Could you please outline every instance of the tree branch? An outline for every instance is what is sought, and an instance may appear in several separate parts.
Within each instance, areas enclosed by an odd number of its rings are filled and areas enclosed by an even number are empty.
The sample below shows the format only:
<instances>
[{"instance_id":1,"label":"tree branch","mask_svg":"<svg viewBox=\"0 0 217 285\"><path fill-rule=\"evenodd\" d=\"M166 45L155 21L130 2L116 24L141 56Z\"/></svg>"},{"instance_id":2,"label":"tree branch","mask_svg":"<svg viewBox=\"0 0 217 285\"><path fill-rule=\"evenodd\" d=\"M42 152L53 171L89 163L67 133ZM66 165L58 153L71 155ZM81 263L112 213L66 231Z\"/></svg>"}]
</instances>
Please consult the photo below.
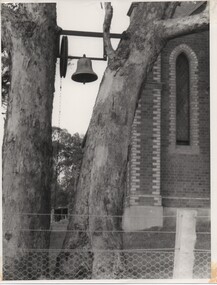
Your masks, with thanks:
<instances>
[{"instance_id":1,"label":"tree branch","mask_svg":"<svg viewBox=\"0 0 217 285\"><path fill-rule=\"evenodd\" d=\"M202 13L196 15L188 16L181 18L172 19L160 21L157 23L162 30L162 34L165 39L171 39L180 36L186 35L188 34L206 30L208 29L209 19L209 9L208 4L206 8Z\"/></svg>"},{"instance_id":2,"label":"tree branch","mask_svg":"<svg viewBox=\"0 0 217 285\"><path fill-rule=\"evenodd\" d=\"M110 30L111 22L113 14L113 9L110 2L106 2L105 5L105 17L103 27L103 37L105 49L107 55L109 59L113 58L115 54L114 50L111 43L110 34Z\"/></svg>"},{"instance_id":3,"label":"tree branch","mask_svg":"<svg viewBox=\"0 0 217 285\"><path fill-rule=\"evenodd\" d=\"M180 2L178 1L174 2L166 2L165 5L165 10L164 19L168 19L172 18L176 10L177 6L181 5L180 4Z\"/></svg>"},{"instance_id":4,"label":"tree branch","mask_svg":"<svg viewBox=\"0 0 217 285\"><path fill-rule=\"evenodd\" d=\"M7 6L6 4L2 4L1 9L1 15L2 15L1 19L2 23L1 21L2 40L2 43L5 48L10 49L11 47L12 42L11 41L11 30L14 22L15 16L15 14L12 9Z\"/></svg>"}]
</instances>

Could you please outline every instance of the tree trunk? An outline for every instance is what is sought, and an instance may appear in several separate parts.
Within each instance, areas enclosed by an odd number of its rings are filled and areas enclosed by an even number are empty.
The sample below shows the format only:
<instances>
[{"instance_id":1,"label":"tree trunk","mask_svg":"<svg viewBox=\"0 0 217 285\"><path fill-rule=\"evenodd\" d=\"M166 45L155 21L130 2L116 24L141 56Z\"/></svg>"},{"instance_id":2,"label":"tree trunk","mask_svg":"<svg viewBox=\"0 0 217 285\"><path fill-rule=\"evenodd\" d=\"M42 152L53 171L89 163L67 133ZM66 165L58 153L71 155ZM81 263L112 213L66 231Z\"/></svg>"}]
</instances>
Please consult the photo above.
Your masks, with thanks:
<instances>
[{"instance_id":1,"label":"tree trunk","mask_svg":"<svg viewBox=\"0 0 217 285\"><path fill-rule=\"evenodd\" d=\"M19 4L18 11L15 11L2 4L2 39L5 46L9 48L12 61L11 80L3 145L3 251L4 279L37 279L46 274L47 253L38 252L34 249L48 249L49 245L50 209L50 188L52 172L52 159L51 122L55 73L55 66L58 44L58 31L56 23L56 4Z\"/></svg>"},{"instance_id":2,"label":"tree trunk","mask_svg":"<svg viewBox=\"0 0 217 285\"><path fill-rule=\"evenodd\" d=\"M77 196L68 228L71 231L67 233L63 246L64 250L58 257L58 274L65 274L66 278L124 278L126 274L121 252L122 247L121 218L123 210L123 199L125 190L126 170L130 141L131 127L140 93L147 76L159 54L166 43L167 39L175 36L174 30L168 33L166 26L161 24L167 22L173 15L178 3L164 2L160 3L139 3L136 9L128 30L124 33L121 41L116 51L111 50L111 46L108 42L108 37L104 38L108 50L109 62L100 86L91 121L88 130L83 161L78 185ZM198 26L203 28L207 26L207 22ZM188 25L192 30L192 26L189 18ZM181 34L181 19L178 28ZM186 24L183 34L188 32ZM75 249L83 251L75 254ZM104 20L109 22L109 16ZM107 32L110 29L103 29Z\"/></svg>"}]
</instances>

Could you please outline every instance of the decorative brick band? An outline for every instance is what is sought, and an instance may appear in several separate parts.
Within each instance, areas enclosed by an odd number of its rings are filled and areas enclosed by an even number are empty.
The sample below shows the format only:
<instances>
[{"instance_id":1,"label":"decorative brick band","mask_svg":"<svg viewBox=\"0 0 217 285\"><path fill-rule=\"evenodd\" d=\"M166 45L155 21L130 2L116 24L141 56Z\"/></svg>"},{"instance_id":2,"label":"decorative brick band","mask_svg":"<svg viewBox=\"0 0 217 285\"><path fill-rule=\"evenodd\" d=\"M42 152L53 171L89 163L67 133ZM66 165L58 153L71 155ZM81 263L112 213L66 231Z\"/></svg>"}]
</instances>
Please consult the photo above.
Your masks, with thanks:
<instances>
[{"instance_id":1,"label":"decorative brick band","mask_svg":"<svg viewBox=\"0 0 217 285\"><path fill-rule=\"evenodd\" d=\"M200 197L183 197L177 196L179 197L175 196L176 197L168 196L164 196L161 198L166 199L170 199L185 200L200 200L204 201L205 200L210 201L210 198Z\"/></svg>"},{"instance_id":2,"label":"decorative brick band","mask_svg":"<svg viewBox=\"0 0 217 285\"><path fill-rule=\"evenodd\" d=\"M160 156L161 130L160 132L161 124L161 86L162 88L161 79L161 57L159 56L153 67L152 76L152 81L148 80L145 91L150 101L146 101L140 99L135 115L131 133L131 152L128 167L128 174L127 187L128 185L127 195L125 199L125 206L162 206L162 200L160 194ZM147 137L151 137L151 143L149 147L151 175L147 177L148 181L144 180L143 172L144 170L144 153L141 148ZM140 105L145 103L143 102L148 102L151 113L149 117L152 123L146 126L150 129L142 130L141 119L142 121L141 115L143 110ZM147 182L147 185L142 184Z\"/></svg>"},{"instance_id":3,"label":"decorative brick band","mask_svg":"<svg viewBox=\"0 0 217 285\"><path fill-rule=\"evenodd\" d=\"M131 195L129 198L129 204L133 206L133 205L136 206L136 205L139 206L161 206L162 200L160 195L148 195L142 194L144 195Z\"/></svg>"},{"instance_id":4,"label":"decorative brick band","mask_svg":"<svg viewBox=\"0 0 217 285\"><path fill-rule=\"evenodd\" d=\"M153 96L153 124L152 135L153 139L152 144L153 148L152 149L152 195L155 196L154 201L154 206L160 206L161 204L160 187L160 173L161 145L160 147L161 139L161 90L162 89L154 87L152 92ZM159 56L153 68L153 78L155 82L160 83L161 81L161 56Z\"/></svg>"},{"instance_id":5,"label":"decorative brick band","mask_svg":"<svg viewBox=\"0 0 217 285\"><path fill-rule=\"evenodd\" d=\"M198 92L198 74L197 76L198 68L198 61L197 57L195 53L189 46L185 44L181 44L174 49L171 54L169 60L169 66L170 70L169 75L169 82L170 94L169 98L170 102L169 110L170 114L169 137L170 146L169 149L171 152L182 153L190 153L194 154L199 152L199 115ZM180 53L184 53L187 57L189 61L190 71L190 145L188 146L181 145L176 145L176 60Z\"/></svg>"},{"instance_id":6,"label":"decorative brick band","mask_svg":"<svg viewBox=\"0 0 217 285\"><path fill-rule=\"evenodd\" d=\"M210 200L209 198L205 198L191 197L193 198L187 197L165 197L163 196L162 198L164 207L171 207L171 204L173 208L177 207L181 207L200 208L209 208L210 206Z\"/></svg>"},{"instance_id":7,"label":"decorative brick band","mask_svg":"<svg viewBox=\"0 0 217 285\"><path fill-rule=\"evenodd\" d=\"M140 139L141 133L140 129L141 119L141 101L139 101L132 126L131 137L131 155L130 159L129 176L130 176L129 187L130 188L129 195L133 195L136 191L140 189L140 173L141 153L141 137Z\"/></svg>"},{"instance_id":8,"label":"decorative brick band","mask_svg":"<svg viewBox=\"0 0 217 285\"><path fill-rule=\"evenodd\" d=\"M161 55L159 55L153 67L153 78L154 82L161 83Z\"/></svg>"}]
</instances>

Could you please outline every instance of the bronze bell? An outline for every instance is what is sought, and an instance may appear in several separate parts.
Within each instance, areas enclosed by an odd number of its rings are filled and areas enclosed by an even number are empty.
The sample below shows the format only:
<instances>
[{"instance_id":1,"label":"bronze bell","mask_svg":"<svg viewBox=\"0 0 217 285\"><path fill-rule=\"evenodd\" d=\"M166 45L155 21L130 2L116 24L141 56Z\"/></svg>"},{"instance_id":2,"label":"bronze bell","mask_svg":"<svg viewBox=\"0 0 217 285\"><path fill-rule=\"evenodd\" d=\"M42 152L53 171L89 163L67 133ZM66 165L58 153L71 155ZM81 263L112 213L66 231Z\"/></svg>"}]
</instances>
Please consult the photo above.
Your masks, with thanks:
<instances>
[{"instance_id":1,"label":"bronze bell","mask_svg":"<svg viewBox=\"0 0 217 285\"><path fill-rule=\"evenodd\" d=\"M73 75L72 75L71 79L77 82L80 82L84 84L87 82L92 82L96 80L97 80L98 77L96 73L93 71L92 66L91 60L88 57L87 59L85 53L82 58L79 59L77 65L77 69Z\"/></svg>"}]
</instances>

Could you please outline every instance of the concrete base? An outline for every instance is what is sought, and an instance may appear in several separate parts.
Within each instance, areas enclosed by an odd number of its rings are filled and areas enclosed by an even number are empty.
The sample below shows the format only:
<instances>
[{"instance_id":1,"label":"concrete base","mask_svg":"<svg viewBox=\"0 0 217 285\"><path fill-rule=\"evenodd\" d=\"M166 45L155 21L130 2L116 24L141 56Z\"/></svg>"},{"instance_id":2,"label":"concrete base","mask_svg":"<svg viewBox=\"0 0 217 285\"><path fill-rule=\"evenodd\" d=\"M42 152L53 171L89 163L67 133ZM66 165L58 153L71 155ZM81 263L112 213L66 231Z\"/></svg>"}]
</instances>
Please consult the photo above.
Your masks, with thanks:
<instances>
[{"instance_id":1,"label":"concrete base","mask_svg":"<svg viewBox=\"0 0 217 285\"><path fill-rule=\"evenodd\" d=\"M132 206L125 208L122 221L122 227L124 231L134 231L147 229L153 227L162 227L163 225L163 207L161 206Z\"/></svg>"}]
</instances>

